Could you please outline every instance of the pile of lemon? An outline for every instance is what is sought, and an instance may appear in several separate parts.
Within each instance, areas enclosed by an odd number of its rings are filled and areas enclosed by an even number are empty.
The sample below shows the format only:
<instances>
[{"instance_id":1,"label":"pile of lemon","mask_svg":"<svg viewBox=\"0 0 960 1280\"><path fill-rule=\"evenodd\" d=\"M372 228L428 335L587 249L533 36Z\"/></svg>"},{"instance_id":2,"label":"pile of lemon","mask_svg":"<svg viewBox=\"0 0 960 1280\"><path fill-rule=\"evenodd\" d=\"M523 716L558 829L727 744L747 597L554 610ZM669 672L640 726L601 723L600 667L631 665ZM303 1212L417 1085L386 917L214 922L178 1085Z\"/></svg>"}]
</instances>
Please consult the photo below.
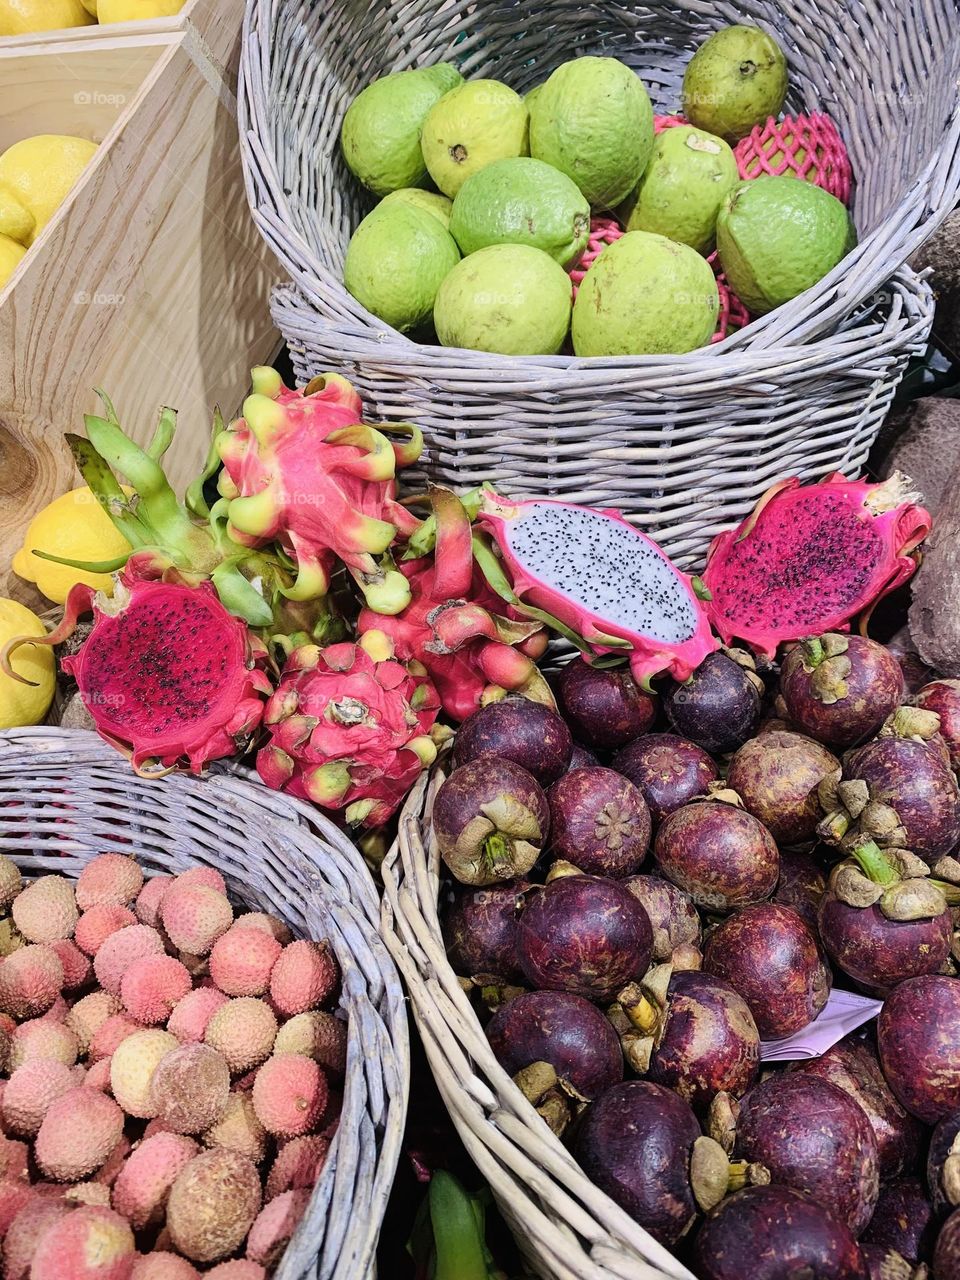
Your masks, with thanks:
<instances>
[{"instance_id":1,"label":"pile of lemon","mask_svg":"<svg viewBox=\"0 0 960 1280\"><path fill-rule=\"evenodd\" d=\"M98 22L102 24L149 19L176 15L184 6L187 0L0 0L0 36L9 36L83 26Z\"/></svg>"}]
</instances>

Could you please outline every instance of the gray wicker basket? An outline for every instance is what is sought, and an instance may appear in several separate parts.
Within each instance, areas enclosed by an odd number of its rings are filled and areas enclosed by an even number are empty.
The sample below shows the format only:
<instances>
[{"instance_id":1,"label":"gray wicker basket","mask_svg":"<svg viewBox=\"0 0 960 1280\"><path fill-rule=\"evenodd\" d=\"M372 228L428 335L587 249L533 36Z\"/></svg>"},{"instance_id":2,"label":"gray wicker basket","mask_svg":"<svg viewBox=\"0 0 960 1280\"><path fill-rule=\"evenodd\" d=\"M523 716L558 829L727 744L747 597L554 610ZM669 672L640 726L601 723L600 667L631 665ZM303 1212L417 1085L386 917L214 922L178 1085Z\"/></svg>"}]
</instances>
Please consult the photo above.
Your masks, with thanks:
<instances>
[{"instance_id":1,"label":"gray wicker basket","mask_svg":"<svg viewBox=\"0 0 960 1280\"><path fill-rule=\"evenodd\" d=\"M180 775L153 782L138 778L123 760L90 732L43 728L0 731L0 848L28 874L52 871L73 876L98 852L135 852L147 872L176 872L199 863L215 867L226 879L229 892L252 909L267 910L284 920L296 935L328 939L343 972L341 1008L348 1021L347 1067L341 1123L306 1213L274 1275L278 1280L367 1280L375 1275L374 1253L400 1150L410 1078L406 1012L397 973L378 934L379 908L376 892L361 856L344 834L312 808L249 781L239 771L214 773L202 779Z\"/></svg>"}]
</instances>

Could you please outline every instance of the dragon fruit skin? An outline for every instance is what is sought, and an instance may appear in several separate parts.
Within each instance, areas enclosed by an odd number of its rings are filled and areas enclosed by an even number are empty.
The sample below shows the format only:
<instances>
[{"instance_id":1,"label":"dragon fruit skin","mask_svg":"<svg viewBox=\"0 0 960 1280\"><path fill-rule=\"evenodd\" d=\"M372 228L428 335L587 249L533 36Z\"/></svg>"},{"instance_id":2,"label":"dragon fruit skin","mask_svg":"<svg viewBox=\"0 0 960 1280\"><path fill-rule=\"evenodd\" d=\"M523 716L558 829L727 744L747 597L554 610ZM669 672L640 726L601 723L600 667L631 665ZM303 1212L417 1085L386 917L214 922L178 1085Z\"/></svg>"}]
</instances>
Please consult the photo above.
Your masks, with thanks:
<instances>
[{"instance_id":1,"label":"dragon fruit skin","mask_svg":"<svg viewBox=\"0 0 960 1280\"><path fill-rule=\"evenodd\" d=\"M647 688L652 677L666 671L678 681L686 681L706 655L719 647L691 578L679 571L653 541L625 520L619 512L545 500L512 503L489 492L484 495L479 517L482 525L493 535L510 574L516 596L525 604L549 614L582 639L594 654L621 653L628 658L634 679ZM550 580L544 573L569 574L568 582ZM547 558L539 573L535 557L542 552Z\"/></svg>"},{"instance_id":2,"label":"dragon fruit skin","mask_svg":"<svg viewBox=\"0 0 960 1280\"><path fill-rule=\"evenodd\" d=\"M294 651L285 666L277 690L268 701L264 718L271 740L257 752L257 771L266 785L333 810L345 810L348 822L374 827L384 824L398 807L423 768L434 760L437 751L429 734L438 714L439 700L430 681L393 658L390 640L384 633L371 631L360 644L345 642L321 648L309 644Z\"/></svg>"},{"instance_id":3,"label":"dragon fruit skin","mask_svg":"<svg viewBox=\"0 0 960 1280\"><path fill-rule=\"evenodd\" d=\"M767 491L749 517L735 529L720 533L710 547L703 579L711 597L706 607L711 622L727 645L736 637L771 659L781 642L849 629L850 620L911 577L917 565L914 552L931 528L931 519L906 477L897 472L881 483L849 480L834 472L818 484L802 486L796 477L781 482Z\"/></svg>"}]
</instances>

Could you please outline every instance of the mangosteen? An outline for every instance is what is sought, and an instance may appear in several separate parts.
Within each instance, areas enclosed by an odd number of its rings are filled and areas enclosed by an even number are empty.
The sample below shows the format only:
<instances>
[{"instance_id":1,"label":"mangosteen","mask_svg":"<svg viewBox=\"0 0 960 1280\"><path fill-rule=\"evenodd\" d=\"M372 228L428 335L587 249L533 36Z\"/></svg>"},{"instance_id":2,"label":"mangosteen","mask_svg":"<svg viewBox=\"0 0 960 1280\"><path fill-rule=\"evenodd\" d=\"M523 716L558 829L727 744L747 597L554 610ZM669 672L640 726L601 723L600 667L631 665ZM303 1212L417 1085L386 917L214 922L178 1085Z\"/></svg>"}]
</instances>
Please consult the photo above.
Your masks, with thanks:
<instances>
[{"instance_id":1,"label":"mangosteen","mask_svg":"<svg viewBox=\"0 0 960 1280\"><path fill-rule=\"evenodd\" d=\"M506 884L481 888L462 888L445 914L442 931L450 963L456 973L481 985L492 982L515 983L521 980L517 950L516 924L525 891L530 887L528 881L516 880Z\"/></svg>"},{"instance_id":2,"label":"mangosteen","mask_svg":"<svg viewBox=\"0 0 960 1280\"><path fill-rule=\"evenodd\" d=\"M487 885L526 874L538 860L549 833L549 807L543 791L531 773L509 759L483 757L454 771L441 785L434 801L432 824L442 858L453 875L464 884Z\"/></svg>"},{"instance_id":3,"label":"mangosteen","mask_svg":"<svg viewBox=\"0 0 960 1280\"><path fill-rule=\"evenodd\" d=\"M879 1159L875 1135L864 1112L847 1093L827 1081L802 1073L776 1074L754 1087L742 1100L736 1130L735 1153L748 1162L761 1164L768 1170L772 1183L788 1185L811 1196L818 1204L836 1213L857 1237L872 1217L879 1192Z\"/></svg>"},{"instance_id":4,"label":"mangosteen","mask_svg":"<svg viewBox=\"0 0 960 1280\"><path fill-rule=\"evenodd\" d=\"M751 1186L728 1197L709 1213L694 1243L694 1268L700 1280L809 1280L871 1280L858 1243L845 1224L807 1196L787 1186Z\"/></svg>"},{"instance_id":5,"label":"mangosteen","mask_svg":"<svg viewBox=\"0 0 960 1280\"><path fill-rule=\"evenodd\" d=\"M596 755L581 744L574 742L571 751L570 759L568 765L568 771L581 768L586 768L599 766L600 762Z\"/></svg>"},{"instance_id":6,"label":"mangosteen","mask_svg":"<svg viewBox=\"0 0 960 1280\"><path fill-rule=\"evenodd\" d=\"M900 1105L885 1081L874 1047L860 1035L854 1034L838 1042L819 1057L797 1064L792 1070L823 1079L840 1088L858 1103L871 1125L877 1144L881 1179L895 1178L916 1168L919 1162L924 1133L922 1125Z\"/></svg>"},{"instance_id":7,"label":"mangosteen","mask_svg":"<svg viewBox=\"0 0 960 1280\"><path fill-rule=\"evenodd\" d=\"M794 1034L814 1020L826 1004L831 986L831 973L819 950L815 937L796 911L773 903L764 903L744 907L716 926L705 940L703 970L727 980L745 1000L755 1020L762 1040L776 1040Z\"/></svg>"},{"instance_id":8,"label":"mangosteen","mask_svg":"<svg viewBox=\"0 0 960 1280\"><path fill-rule=\"evenodd\" d=\"M592 1100L623 1079L624 1064L618 1037L608 1020L593 1004L577 995L559 991L537 991L520 994L496 1011L486 1029L486 1034L495 1055L505 1071L513 1077L535 1064L549 1064L559 1085L570 1097L582 1101Z\"/></svg>"},{"instance_id":9,"label":"mangosteen","mask_svg":"<svg viewBox=\"0 0 960 1280\"><path fill-rule=\"evenodd\" d=\"M847 748L875 734L900 704L904 693L904 676L897 659L881 644L857 635L826 634L799 642L788 654L781 669L780 693L790 720L802 731L829 747Z\"/></svg>"},{"instance_id":10,"label":"mangosteen","mask_svg":"<svg viewBox=\"0 0 960 1280\"><path fill-rule=\"evenodd\" d=\"M513 761L529 772L545 788L563 775L567 768L572 748L570 729L558 714L545 705L518 696L510 696L476 710L460 725L455 738L453 753L455 767L459 768L482 757L496 757Z\"/></svg>"},{"instance_id":11,"label":"mangosteen","mask_svg":"<svg viewBox=\"0 0 960 1280\"><path fill-rule=\"evenodd\" d=\"M744 744L732 758L727 775L727 783L740 797L746 809L766 826L778 844L789 846L800 845L813 841L822 812L817 790L824 779L839 775L840 763L832 753L809 737L785 730L771 729Z\"/></svg>"},{"instance_id":12,"label":"mangosteen","mask_svg":"<svg viewBox=\"0 0 960 1280\"><path fill-rule=\"evenodd\" d=\"M960 1280L960 1211L952 1214L943 1225L938 1236L933 1257L933 1274L936 1280Z\"/></svg>"},{"instance_id":13,"label":"mangosteen","mask_svg":"<svg viewBox=\"0 0 960 1280\"><path fill-rule=\"evenodd\" d=\"M649 810L640 790L624 776L612 769L593 767L570 771L550 787L547 796L551 818L551 849L556 856L569 862L584 872L620 878L638 870L648 852L651 830Z\"/></svg>"},{"instance_id":14,"label":"mangosteen","mask_svg":"<svg viewBox=\"0 0 960 1280\"><path fill-rule=\"evenodd\" d=\"M608 1001L627 984L641 977L650 965L653 941L651 924L641 904L620 882L605 878L577 874L560 876L528 892L518 924L518 947L522 971L531 987L543 990L568 991L595 1001Z\"/></svg>"},{"instance_id":15,"label":"mangosteen","mask_svg":"<svg viewBox=\"0 0 960 1280\"><path fill-rule=\"evenodd\" d=\"M620 747L648 731L657 717L657 699L638 685L627 667L598 669L582 658L576 658L562 668L557 679L557 692L565 718L577 736L589 746L604 749Z\"/></svg>"},{"instance_id":16,"label":"mangosteen","mask_svg":"<svg viewBox=\"0 0 960 1280\"><path fill-rule=\"evenodd\" d=\"M735 1097L741 1097L755 1080L759 1069L760 1042L756 1024L746 1004L730 984L709 974L693 971L672 973L647 1072L647 1079L672 1089L700 1114L704 1114L716 1094L722 1090Z\"/></svg>"},{"instance_id":17,"label":"mangosteen","mask_svg":"<svg viewBox=\"0 0 960 1280\"><path fill-rule=\"evenodd\" d=\"M702 748L677 735L664 733L643 735L616 753L611 766L629 779L641 790L647 802L654 825L658 825L667 815L697 797L706 795L710 786L719 776L717 766Z\"/></svg>"},{"instance_id":18,"label":"mangosteen","mask_svg":"<svg viewBox=\"0 0 960 1280\"><path fill-rule=\"evenodd\" d=\"M950 976L929 975L909 979L901 983L886 997L878 1019L877 1035L879 1056L884 1075L894 1094L905 1108L925 1123L932 1125L960 1107L960 982Z\"/></svg>"},{"instance_id":19,"label":"mangosteen","mask_svg":"<svg viewBox=\"0 0 960 1280\"><path fill-rule=\"evenodd\" d=\"M688 893L697 907L720 913L769 898L775 888L779 873L779 855L774 839L763 824L743 809L719 799L695 801L671 813L660 826L654 843L654 857L663 875Z\"/></svg>"},{"instance_id":20,"label":"mangosteen","mask_svg":"<svg viewBox=\"0 0 960 1280\"><path fill-rule=\"evenodd\" d=\"M923 1183L917 1177L906 1177L893 1180L882 1185L873 1217L861 1236L861 1243L877 1246L886 1251L894 1251L911 1263L925 1262L930 1258L936 1240L937 1224Z\"/></svg>"},{"instance_id":21,"label":"mangosteen","mask_svg":"<svg viewBox=\"0 0 960 1280\"><path fill-rule=\"evenodd\" d=\"M934 1213L941 1218L960 1205L960 1110L952 1112L940 1120L933 1129L927 1154L926 1177Z\"/></svg>"},{"instance_id":22,"label":"mangosteen","mask_svg":"<svg viewBox=\"0 0 960 1280\"><path fill-rule=\"evenodd\" d=\"M763 683L753 670L725 652L718 651L708 654L686 682L673 684L664 695L664 706L671 725L677 732L712 754L724 754L735 750L755 733L760 717ZM743 659L749 664L750 658L744 652Z\"/></svg>"},{"instance_id":23,"label":"mangosteen","mask_svg":"<svg viewBox=\"0 0 960 1280\"><path fill-rule=\"evenodd\" d=\"M927 684L919 690L914 699L916 706L937 714L940 720L939 733L947 746L953 771L960 771L960 680L952 679L940 679Z\"/></svg>"},{"instance_id":24,"label":"mangosteen","mask_svg":"<svg viewBox=\"0 0 960 1280\"><path fill-rule=\"evenodd\" d=\"M701 925L699 916L689 896L668 880L652 875L634 875L623 881L624 886L640 901L649 917L653 932L653 961L660 963L669 961L675 969L691 969L700 967L699 948L701 937Z\"/></svg>"},{"instance_id":25,"label":"mangosteen","mask_svg":"<svg viewBox=\"0 0 960 1280\"><path fill-rule=\"evenodd\" d=\"M827 881L819 862L814 853L802 850L780 850L780 876L772 901L796 911L815 935L818 936L818 910L820 901L826 889Z\"/></svg>"},{"instance_id":26,"label":"mangosteen","mask_svg":"<svg viewBox=\"0 0 960 1280\"><path fill-rule=\"evenodd\" d=\"M574 1140L573 1152L585 1173L599 1189L607 1194L659 1242L670 1247L687 1231L696 1216L697 1207L690 1181L690 1164L694 1145L701 1136L699 1123L689 1105L670 1090L646 1081L631 1081L611 1087L587 1109Z\"/></svg>"}]
</instances>

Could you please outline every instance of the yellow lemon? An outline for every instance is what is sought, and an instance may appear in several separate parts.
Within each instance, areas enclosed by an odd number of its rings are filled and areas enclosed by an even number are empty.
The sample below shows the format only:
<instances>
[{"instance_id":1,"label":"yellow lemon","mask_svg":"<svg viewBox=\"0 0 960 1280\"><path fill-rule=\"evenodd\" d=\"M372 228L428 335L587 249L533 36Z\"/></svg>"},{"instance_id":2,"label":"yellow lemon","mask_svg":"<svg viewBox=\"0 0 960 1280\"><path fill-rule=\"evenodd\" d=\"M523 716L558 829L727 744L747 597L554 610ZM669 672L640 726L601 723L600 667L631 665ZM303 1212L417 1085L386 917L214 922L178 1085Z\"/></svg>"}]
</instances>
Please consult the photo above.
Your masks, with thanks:
<instances>
[{"instance_id":1,"label":"yellow lemon","mask_svg":"<svg viewBox=\"0 0 960 1280\"><path fill-rule=\"evenodd\" d=\"M44 560L31 553L36 550L75 560L97 562L116 559L130 551L129 544L112 523L88 488L80 487L57 498L34 516L27 528L23 545L13 558L12 567L19 576L35 584L46 597L56 603L64 603L71 587L79 581L111 595L113 582L109 575L86 572Z\"/></svg>"},{"instance_id":2,"label":"yellow lemon","mask_svg":"<svg viewBox=\"0 0 960 1280\"><path fill-rule=\"evenodd\" d=\"M23 645L11 658L11 667L32 684L24 684L0 670L0 729L38 724L43 720L49 708L55 689L56 679L54 655L49 647ZM11 639L23 635L41 637L46 636L46 629L39 617L26 607L10 599L0 598L0 650Z\"/></svg>"},{"instance_id":3,"label":"yellow lemon","mask_svg":"<svg viewBox=\"0 0 960 1280\"><path fill-rule=\"evenodd\" d=\"M80 0L0 0L0 36L20 35L33 32L74 27L90 24L95 20Z\"/></svg>"},{"instance_id":4,"label":"yellow lemon","mask_svg":"<svg viewBox=\"0 0 960 1280\"><path fill-rule=\"evenodd\" d=\"M97 0L81 0L81 2L89 14L96 18L97 16Z\"/></svg>"},{"instance_id":5,"label":"yellow lemon","mask_svg":"<svg viewBox=\"0 0 960 1280\"><path fill-rule=\"evenodd\" d=\"M53 216L97 150L96 144L84 138L64 135L40 135L24 139L8 148L0 157L0 187L7 187L35 219L35 227L24 242L29 246Z\"/></svg>"},{"instance_id":6,"label":"yellow lemon","mask_svg":"<svg viewBox=\"0 0 960 1280\"><path fill-rule=\"evenodd\" d=\"M0 289L2 289L10 278L26 251L22 244L6 235L0 233Z\"/></svg>"},{"instance_id":7,"label":"yellow lemon","mask_svg":"<svg viewBox=\"0 0 960 1280\"><path fill-rule=\"evenodd\" d=\"M98 17L100 24L151 19L176 15L184 6L187 0L98 0L97 7Z\"/></svg>"},{"instance_id":8,"label":"yellow lemon","mask_svg":"<svg viewBox=\"0 0 960 1280\"><path fill-rule=\"evenodd\" d=\"M8 186L0 184L0 234L7 236L23 245L27 244L35 229L35 218Z\"/></svg>"}]
</instances>

